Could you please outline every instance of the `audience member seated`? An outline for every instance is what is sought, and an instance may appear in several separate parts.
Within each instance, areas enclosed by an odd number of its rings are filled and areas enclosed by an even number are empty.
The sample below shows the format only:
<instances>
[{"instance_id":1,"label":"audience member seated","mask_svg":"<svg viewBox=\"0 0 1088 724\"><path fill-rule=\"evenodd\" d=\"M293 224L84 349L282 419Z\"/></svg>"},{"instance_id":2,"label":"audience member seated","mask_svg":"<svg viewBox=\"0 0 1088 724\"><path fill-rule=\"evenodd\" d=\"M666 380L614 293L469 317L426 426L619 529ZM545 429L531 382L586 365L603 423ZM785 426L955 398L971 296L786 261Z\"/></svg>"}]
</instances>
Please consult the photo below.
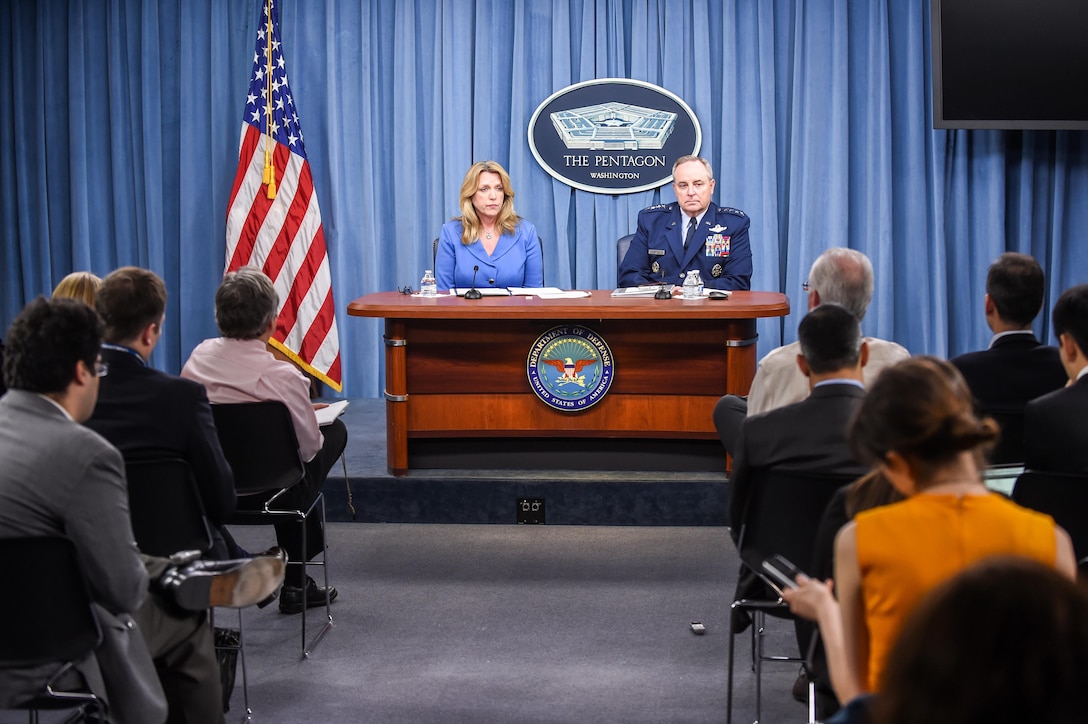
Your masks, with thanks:
<instances>
[{"instance_id":1,"label":"audience member seated","mask_svg":"<svg viewBox=\"0 0 1088 724\"><path fill-rule=\"evenodd\" d=\"M846 441L847 425L865 393L862 384L862 370L867 360L867 346L861 339L858 321L851 312L836 304L825 304L808 313L799 325L800 353L795 362L813 390L803 401L745 420L739 436L733 473L729 481L729 520L734 541L738 540L752 483L753 469L772 468L818 473L863 475L867 469L857 463ZM742 565L735 597L773 600L777 598L751 569ZM742 631L751 622L747 611L734 609L734 631Z\"/></svg>"},{"instance_id":2,"label":"audience member seated","mask_svg":"<svg viewBox=\"0 0 1088 724\"><path fill-rule=\"evenodd\" d=\"M1051 569L1023 559L992 558L968 568L927 595L910 616L889 655L879 696L873 701L874 719L882 724L993 724L997 722L1045 722L1049 724L1072 724L1088 722L1088 699L1084 696L1083 683L1088 676L1088 593Z\"/></svg>"},{"instance_id":3,"label":"audience member seated","mask_svg":"<svg viewBox=\"0 0 1088 724\"><path fill-rule=\"evenodd\" d=\"M475 284L482 288L543 287L543 266L541 245L534 225L516 215L513 204L514 194L509 176L502 166L492 160L474 163L466 173L460 192L461 215L442 226L434 266L438 289L467 288Z\"/></svg>"},{"instance_id":4,"label":"audience member seated","mask_svg":"<svg viewBox=\"0 0 1088 724\"><path fill-rule=\"evenodd\" d=\"M824 512L817 533L810 567L805 569L810 576L818 580L828 580L834 575L834 544L836 536L840 529L860 512L903 500L903 495L891 485L879 470L872 470L851 484L843 487L835 493ZM821 640L817 638L807 665L807 675L801 687L795 686L794 697L803 702L807 701L807 683L810 678L815 684L816 714L818 720L822 721L833 714L841 707L831 685L824 648ZM799 641L811 640L815 625L807 620L798 624Z\"/></svg>"},{"instance_id":5,"label":"audience member seated","mask_svg":"<svg viewBox=\"0 0 1088 724\"><path fill-rule=\"evenodd\" d=\"M1058 337L1061 360L1069 379L1067 386L1028 403L1025 413L1025 466L1030 469L1058 472L1088 472L1088 427L1085 423L1085 413L1088 409L1088 299L1088 283L1069 288L1060 296L1053 309L1052 316L1054 334Z\"/></svg>"},{"instance_id":6,"label":"audience member seated","mask_svg":"<svg viewBox=\"0 0 1088 724\"><path fill-rule=\"evenodd\" d=\"M692 155L679 157L673 164L673 188L677 202L647 207L639 212L636 232L618 270L618 283L622 288L650 284L681 285L688 272L697 270L706 289L749 290L753 266L749 238L750 220L744 212L733 208L719 207L711 201L715 186L711 164L705 159Z\"/></svg>"},{"instance_id":7,"label":"audience member seated","mask_svg":"<svg viewBox=\"0 0 1088 724\"><path fill-rule=\"evenodd\" d=\"M977 412L983 416L993 416L1002 426L1001 438L990 456L990 462L997 464L1023 463L1023 413L1028 401L1064 386L1067 378L1056 347L1042 345L1032 332L1032 323L1042 307L1045 289L1044 273L1035 259L1027 255L1009 252L1001 255L989 268L984 299L985 319L994 336L987 349L961 355L951 360L964 377L975 399Z\"/></svg>"},{"instance_id":8,"label":"audience member seated","mask_svg":"<svg viewBox=\"0 0 1088 724\"><path fill-rule=\"evenodd\" d=\"M203 384L211 404L238 403L272 400L283 402L290 413L306 469L305 479L279 500L285 505L297 506L304 510L315 500L330 470L346 446L347 432L343 422L338 419L323 428L319 427L314 407L310 400L308 379L293 365L275 358L265 346L276 328L279 305L276 291L268 277L256 268L244 268L227 274L216 293L215 304L216 323L223 336L199 343L183 367L182 376ZM300 613L307 607L325 605L326 591L310 578L303 580L301 566L290 566L280 597L280 611L286 613ZM302 561L303 541L297 521L282 521L275 524L278 543L293 561ZM324 530L317 518L311 517L306 524L306 552L311 559L325 548ZM264 503L249 496L238 500L239 509L259 509ZM330 587L329 598L335 598L337 589Z\"/></svg>"},{"instance_id":9,"label":"audience member seated","mask_svg":"<svg viewBox=\"0 0 1088 724\"><path fill-rule=\"evenodd\" d=\"M80 301L36 299L19 314L8 333L3 372L9 390L0 401L0 535L4 537L65 536L73 542L85 572L103 637L95 655L76 666L82 684L107 701L111 723L144 724L169 721L224 722L219 671L206 611L209 606L246 606L268 597L283 580L284 560L276 558L218 562L171 560L143 556L136 547L129 514L122 454L96 433L82 425L95 407L100 375L106 372L98 355L102 327L94 310ZM25 670L0 669L0 707L20 704L39 689L56 667L53 663ZM9 582L4 595L19 595L17 583Z\"/></svg>"},{"instance_id":10,"label":"audience member seated","mask_svg":"<svg viewBox=\"0 0 1088 724\"><path fill-rule=\"evenodd\" d=\"M149 366L150 357L161 337L167 297L165 285L154 272L134 267L123 267L107 275L98 292L95 306L105 326L101 356L109 372L101 379L97 404L87 426L99 433L120 450L127 459L172 455L187 461L194 476L205 512L215 531L213 557L222 559L238 556L229 550L219 529L234 510L236 503L233 474L223 454L204 387L195 382L166 374Z\"/></svg>"},{"instance_id":11,"label":"audience member seated","mask_svg":"<svg viewBox=\"0 0 1088 724\"><path fill-rule=\"evenodd\" d=\"M1020 508L1005 497L988 491L979 476L983 448L996 440L999 431L992 419L979 420L974 414L972 397L961 376L949 362L922 356L888 367L873 383L850 426L849 440L860 458L873 464L907 500L861 512L839 532L835 546L835 599L831 583L799 575L799 588L784 594L794 612L819 623L835 692L843 703L877 689L891 648L906 618L926 593L978 560L995 555L1018 555L1055 568L1072 581L1077 570L1069 536L1048 516Z\"/></svg>"},{"instance_id":12,"label":"audience member seated","mask_svg":"<svg viewBox=\"0 0 1088 724\"><path fill-rule=\"evenodd\" d=\"M726 452L733 453L737 434L745 418L800 401L809 394L808 382L795 363L800 351L800 342L794 342L771 351L759 363L747 399L734 395L724 395L714 408L713 419ZM863 320L872 297L874 285L872 265L867 256L856 250L835 247L827 250L813 263L806 287L808 294L808 309L812 310L825 303L839 304L854 314L859 322ZM869 386L880 371L886 366L909 357L909 352L899 344L867 336L864 340L868 350L868 363L864 370L864 383Z\"/></svg>"},{"instance_id":13,"label":"audience member seated","mask_svg":"<svg viewBox=\"0 0 1088 724\"><path fill-rule=\"evenodd\" d=\"M101 283L101 279L92 273L84 271L69 273L57 284L52 293L52 299L68 298L82 302L94 308L97 291Z\"/></svg>"}]
</instances>

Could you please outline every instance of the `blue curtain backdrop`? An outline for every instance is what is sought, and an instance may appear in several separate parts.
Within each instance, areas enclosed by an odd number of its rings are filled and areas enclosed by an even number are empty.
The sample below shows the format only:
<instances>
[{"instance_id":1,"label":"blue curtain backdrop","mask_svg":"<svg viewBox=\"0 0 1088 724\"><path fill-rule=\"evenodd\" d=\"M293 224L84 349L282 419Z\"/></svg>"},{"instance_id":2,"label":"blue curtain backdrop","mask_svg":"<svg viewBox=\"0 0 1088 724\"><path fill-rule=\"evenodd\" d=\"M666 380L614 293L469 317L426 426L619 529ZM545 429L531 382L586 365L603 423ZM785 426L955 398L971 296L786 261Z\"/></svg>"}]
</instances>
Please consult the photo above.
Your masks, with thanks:
<instances>
[{"instance_id":1,"label":"blue curtain backdrop","mask_svg":"<svg viewBox=\"0 0 1088 724\"><path fill-rule=\"evenodd\" d=\"M877 290L864 331L901 342L913 352L949 355L984 346L990 337L981 311L986 267L1001 251L1016 250L1036 255L1048 273L1047 310L1061 289L1086 280L1088 247L1077 233L1088 228L1088 149L1083 132L936 131L931 128L929 0L325 0L281 0L284 50L325 223L338 313L346 397L379 396L384 374L379 322L347 317L346 304L362 294L418 283L441 223L457 213L457 194L464 171L474 160L498 159L512 174L518 212L535 222L544 241L546 284L568 288L611 288L615 281L615 238L631 231L639 208L674 198L670 188L622 196L591 195L556 182L535 163L525 137L534 108L556 89L603 76L631 78L659 84L688 101L703 125L703 153L716 167L717 201L750 214L756 289L785 291L795 306L790 318L760 323L760 354L793 338L805 301L800 289L812 260L828 246L845 245L867 252L876 266ZM164 277L171 294L164 336L153 363L175 373L198 341L215 334L212 296L223 271L225 210L236 165L238 138L258 15L257 0L0 0L0 237L3 243L0 324L6 326L23 304L75 269L104 274L123 263L149 267ZM1045 313L1036 330L1051 338Z\"/></svg>"}]
</instances>

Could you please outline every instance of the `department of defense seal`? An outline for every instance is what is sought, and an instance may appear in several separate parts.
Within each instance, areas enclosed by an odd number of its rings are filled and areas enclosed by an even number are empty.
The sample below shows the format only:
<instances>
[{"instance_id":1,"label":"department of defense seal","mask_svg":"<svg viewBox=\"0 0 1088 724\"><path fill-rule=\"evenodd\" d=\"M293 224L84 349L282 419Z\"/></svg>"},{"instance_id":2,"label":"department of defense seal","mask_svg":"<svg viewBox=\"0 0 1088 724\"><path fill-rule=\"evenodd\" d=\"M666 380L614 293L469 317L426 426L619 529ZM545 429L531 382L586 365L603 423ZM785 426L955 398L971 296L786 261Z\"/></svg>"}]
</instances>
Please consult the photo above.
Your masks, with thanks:
<instances>
[{"instance_id":1,"label":"department of defense seal","mask_svg":"<svg viewBox=\"0 0 1088 724\"><path fill-rule=\"evenodd\" d=\"M577 411L586 409L600 401L610 388L614 373L612 353L605 340L592 330L578 325L563 325L551 329L539 336L530 349L527 359L527 375L531 389L548 406L561 411Z\"/></svg>"}]
</instances>

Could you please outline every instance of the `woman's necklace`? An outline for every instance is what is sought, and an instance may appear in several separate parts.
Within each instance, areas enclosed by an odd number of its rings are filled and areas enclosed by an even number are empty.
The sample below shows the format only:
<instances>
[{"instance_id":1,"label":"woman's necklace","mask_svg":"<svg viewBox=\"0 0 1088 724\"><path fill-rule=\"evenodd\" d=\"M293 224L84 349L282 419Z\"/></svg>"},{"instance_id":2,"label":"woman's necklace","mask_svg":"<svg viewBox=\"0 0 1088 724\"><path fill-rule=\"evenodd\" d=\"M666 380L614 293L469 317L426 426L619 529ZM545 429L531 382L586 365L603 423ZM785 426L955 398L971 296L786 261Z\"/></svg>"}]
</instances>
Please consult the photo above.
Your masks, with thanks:
<instances>
[{"instance_id":1,"label":"woman's necklace","mask_svg":"<svg viewBox=\"0 0 1088 724\"><path fill-rule=\"evenodd\" d=\"M493 237L493 232L491 231L487 231L486 230L485 235L488 240L491 240Z\"/></svg>"}]
</instances>

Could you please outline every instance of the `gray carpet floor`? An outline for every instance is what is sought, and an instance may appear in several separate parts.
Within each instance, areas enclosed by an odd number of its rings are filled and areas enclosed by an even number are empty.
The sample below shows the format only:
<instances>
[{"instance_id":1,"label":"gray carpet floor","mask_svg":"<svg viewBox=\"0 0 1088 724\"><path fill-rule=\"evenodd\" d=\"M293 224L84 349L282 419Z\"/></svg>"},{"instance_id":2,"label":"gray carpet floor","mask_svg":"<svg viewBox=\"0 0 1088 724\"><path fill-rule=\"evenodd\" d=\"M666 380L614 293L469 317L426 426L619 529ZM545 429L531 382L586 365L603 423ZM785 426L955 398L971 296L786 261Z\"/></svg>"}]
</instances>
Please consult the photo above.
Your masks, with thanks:
<instances>
[{"instance_id":1,"label":"gray carpet floor","mask_svg":"<svg viewBox=\"0 0 1088 724\"><path fill-rule=\"evenodd\" d=\"M726 528L705 527L469 526L333 524L330 574L342 593L333 607L336 625L308 660L299 660L299 618L280 615L273 609L246 611L251 700L255 721L277 722L721 722L725 719L728 600L735 584L737 561ZM805 721L805 708L789 698L796 667L787 664L770 667L765 677L763 722ZM754 679L745 660L738 666L736 722L754 719ZM771 621L771 648L793 652L792 625ZM708 633L698 637L689 630L691 621L704 622ZM747 636L740 636L737 651L748 657ZM254 544L261 542L262 529L247 529ZM235 691L234 715L242 710L240 691ZM315 609L309 619L315 626L321 618Z\"/></svg>"},{"instance_id":2,"label":"gray carpet floor","mask_svg":"<svg viewBox=\"0 0 1088 724\"><path fill-rule=\"evenodd\" d=\"M341 595L333 605L335 625L307 661L300 658L299 617L279 614L275 607L245 610L250 703L255 723L328 722L450 723L519 722L724 722L726 707L727 613L738 561L725 527L431 525L330 523L330 574ZM792 700L789 691L798 670L794 664L772 664L764 673L762 722L805 722L806 707ZM754 720L754 676L748 668L748 635L739 636L735 722ZM791 624L774 620L768 624L770 650L791 653L796 650ZM242 544L257 550L271 540L270 528L237 528ZM241 721L243 710L240 672L228 722ZM705 623L707 634L697 637L688 629L693 620ZM6 711L0 722L25 722L25 716ZM308 620L315 628L321 619L320 609L311 609ZM231 611L219 623L232 621Z\"/></svg>"},{"instance_id":3,"label":"gray carpet floor","mask_svg":"<svg viewBox=\"0 0 1088 724\"><path fill-rule=\"evenodd\" d=\"M725 721L728 603L735 584L737 561L727 530L721 527L638 527L363 524L331 524L330 574L341 595L333 606L335 625L308 660L299 660L299 617L281 615L273 608L245 612L251 704L256 722L717 722ZM806 708L790 698L796 665L772 665L764 675L764 722L806 722ZM748 635L738 636L737 723L754 719L754 677L748 668ZM771 621L771 649L796 651L791 624ZM241 530L255 548L264 542L262 528ZM688 627L695 620L706 624L707 634L697 637ZM232 718L242 710L240 690L235 690ZM309 621L316 625L321 615L313 608Z\"/></svg>"}]
</instances>

